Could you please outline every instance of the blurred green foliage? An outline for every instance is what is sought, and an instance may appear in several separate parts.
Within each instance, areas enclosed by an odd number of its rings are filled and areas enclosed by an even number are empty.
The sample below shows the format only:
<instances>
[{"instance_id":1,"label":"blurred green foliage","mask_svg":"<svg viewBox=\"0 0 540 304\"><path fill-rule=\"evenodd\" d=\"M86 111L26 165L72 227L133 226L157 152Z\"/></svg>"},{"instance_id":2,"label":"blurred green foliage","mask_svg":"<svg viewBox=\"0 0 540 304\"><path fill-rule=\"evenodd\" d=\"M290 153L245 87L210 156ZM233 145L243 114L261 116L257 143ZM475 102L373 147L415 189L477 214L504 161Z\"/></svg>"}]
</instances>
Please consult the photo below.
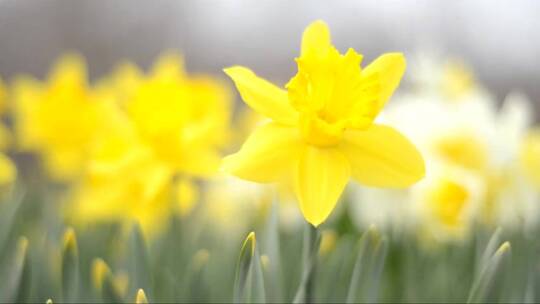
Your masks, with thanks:
<instances>
[{"instance_id":1,"label":"blurred green foliage","mask_svg":"<svg viewBox=\"0 0 540 304\"><path fill-rule=\"evenodd\" d=\"M296 231L281 231L276 223L276 212L270 212L267 221L251 223L255 233L235 234L209 229L197 217L197 211L192 217L170 219L172 223L166 233L152 240L145 240L137 223L126 229L116 223L95 225L76 232L63 224L43 198L17 189L11 197L0 205L0 221L2 236L0 293L2 302L46 302L49 298L54 302L220 302L339 302L537 302L540 298L537 293L538 271L537 252L539 243L536 235L476 229L476 233L466 244L453 243L427 248L412 235L385 234L373 227L364 232L358 231L349 225L346 213L338 221L326 224L318 231L312 227ZM333 231L333 238L325 239L325 231Z\"/></svg>"}]
</instances>

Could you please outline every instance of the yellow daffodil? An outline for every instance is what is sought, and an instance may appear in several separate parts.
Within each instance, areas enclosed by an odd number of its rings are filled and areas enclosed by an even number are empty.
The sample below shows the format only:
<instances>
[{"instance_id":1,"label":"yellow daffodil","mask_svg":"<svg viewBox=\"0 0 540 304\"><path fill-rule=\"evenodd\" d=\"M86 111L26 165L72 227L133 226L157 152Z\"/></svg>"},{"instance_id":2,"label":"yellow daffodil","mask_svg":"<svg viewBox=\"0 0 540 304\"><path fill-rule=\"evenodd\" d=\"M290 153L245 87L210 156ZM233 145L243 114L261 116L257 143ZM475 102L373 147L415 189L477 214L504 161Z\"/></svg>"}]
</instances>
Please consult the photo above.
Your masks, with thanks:
<instances>
[{"instance_id":1,"label":"yellow daffodil","mask_svg":"<svg viewBox=\"0 0 540 304\"><path fill-rule=\"evenodd\" d=\"M443 75L442 79L441 88L442 93L449 98L454 100L458 100L462 97L472 92L478 87L473 74L469 67L465 64L457 60L450 60L444 67Z\"/></svg>"},{"instance_id":2,"label":"yellow daffodil","mask_svg":"<svg viewBox=\"0 0 540 304\"><path fill-rule=\"evenodd\" d=\"M520 160L526 174L531 181L536 185L540 186L540 128L530 130L523 140L520 151Z\"/></svg>"},{"instance_id":3,"label":"yellow daffodil","mask_svg":"<svg viewBox=\"0 0 540 304\"><path fill-rule=\"evenodd\" d=\"M66 55L57 62L50 74L47 82L43 83L28 77L22 77L16 80L14 86L14 99L15 131L19 146L24 151L37 152L41 157L52 178L59 180L65 180L78 176L83 169L89 153L95 140L99 138L103 124L106 120L102 115L102 107L104 103L105 97L90 88L87 82L86 70L84 60L78 55Z\"/></svg>"},{"instance_id":4,"label":"yellow daffodil","mask_svg":"<svg viewBox=\"0 0 540 304\"><path fill-rule=\"evenodd\" d=\"M289 82L284 90L255 75L250 69L237 66L225 69L225 73L231 77L244 101L257 112L272 120L258 127L247 140L239 152L225 158L223 164L225 170L241 178L258 182L292 181L303 214L307 221L316 226L322 223L330 214L351 177L367 186L388 187L408 187L423 177L425 171L423 158L417 150L406 138L393 128L375 123L375 118L396 89L405 70L405 60L402 54L392 53L383 55L364 68L359 67L363 57L350 48L343 56L332 46L329 31L324 21L315 21L305 30L302 41L301 56L297 59L298 73Z\"/></svg>"},{"instance_id":5,"label":"yellow daffodil","mask_svg":"<svg viewBox=\"0 0 540 304\"><path fill-rule=\"evenodd\" d=\"M4 153L0 153L0 187L3 186L12 184L15 179L17 174L17 170L14 163L13 163L11 159L7 157Z\"/></svg>"},{"instance_id":6,"label":"yellow daffodil","mask_svg":"<svg viewBox=\"0 0 540 304\"><path fill-rule=\"evenodd\" d=\"M0 117L3 117L6 113L8 109L7 93L7 89L3 82L1 78L0 79ZM8 129L3 123L0 123L0 150L5 150L9 145L11 141L11 135Z\"/></svg>"},{"instance_id":7,"label":"yellow daffodil","mask_svg":"<svg viewBox=\"0 0 540 304\"><path fill-rule=\"evenodd\" d=\"M231 112L229 93L226 87L219 82L209 77L202 76L194 77L188 77L184 71L181 57L172 53L168 53L158 59L149 75L142 78L125 102L127 113L145 144L152 148L156 156L163 161L169 163L179 171L198 176L208 176L215 173L219 165L220 158L219 151L228 142L229 134L229 123Z\"/></svg>"},{"instance_id":8,"label":"yellow daffodil","mask_svg":"<svg viewBox=\"0 0 540 304\"><path fill-rule=\"evenodd\" d=\"M150 236L162 231L171 215L188 216L199 199L195 178L208 177L216 173L220 158L220 151L228 141L229 133L230 102L228 90L218 80L205 76L190 76L184 71L181 57L173 53L167 53L158 59L149 73L145 74L132 64L124 63L110 76L100 81L96 87L105 92L114 100L105 106L107 132L93 145L83 177L73 192L66 213L74 223L89 223L97 221L137 220L146 234Z\"/></svg>"},{"instance_id":9,"label":"yellow daffodil","mask_svg":"<svg viewBox=\"0 0 540 304\"><path fill-rule=\"evenodd\" d=\"M102 221L124 221L129 224L134 220L139 222L144 233L148 236L152 236L166 228L167 219L175 209L171 200L172 182L175 172L173 168L155 157L151 149L142 143L133 124L119 106L119 104L109 103L108 120L109 132L100 137L100 141L94 145L83 176L75 186L70 196L65 212L69 220L78 226Z\"/></svg>"},{"instance_id":10,"label":"yellow daffodil","mask_svg":"<svg viewBox=\"0 0 540 304\"><path fill-rule=\"evenodd\" d=\"M420 183L416 186L412 188L412 203L417 210L415 224L419 226L424 233L423 237L433 238L440 241L451 240L461 240L466 237L468 232L474 223L475 217L481 210L482 203L485 198L486 190L482 178L470 171L456 167L452 165L440 165L432 164L430 174Z\"/></svg>"}]
</instances>

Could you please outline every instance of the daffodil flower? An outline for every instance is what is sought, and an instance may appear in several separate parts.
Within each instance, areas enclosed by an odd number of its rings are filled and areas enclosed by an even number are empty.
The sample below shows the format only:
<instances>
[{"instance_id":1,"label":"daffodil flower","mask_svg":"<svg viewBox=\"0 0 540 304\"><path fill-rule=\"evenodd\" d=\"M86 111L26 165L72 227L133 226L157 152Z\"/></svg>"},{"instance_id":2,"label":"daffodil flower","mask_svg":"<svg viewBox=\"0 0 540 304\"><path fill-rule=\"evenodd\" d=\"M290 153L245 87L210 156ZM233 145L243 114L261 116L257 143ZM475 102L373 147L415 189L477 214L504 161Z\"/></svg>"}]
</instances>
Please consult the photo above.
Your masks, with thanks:
<instances>
[{"instance_id":1,"label":"daffodil flower","mask_svg":"<svg viewBox=\"0 0 540 304\"><path fill-rule=\"evenodd\" d=\"M304 217L314 226L321 224L330 214L351 177L367 186L399 188L408 187L423 177L425 170L424 160L415 147L401 134L391 127L374 123L376 117L399 84L406 67L404 56L399 53L384 54L365 68L360 68L362 56L351 48L342 56L331 43L330 34L326 24L317 20L305 30L302 41L301 55L297 60L298 72L288 83L285 90L259 77L246 67L235 66L225 69L225 73L232 78L243 100L254 110L271 120L257 127L238 152L225 158L222 165L224 170L243 179L259 182L286 181L292 183Z\"/></svg>"}]
</instances>

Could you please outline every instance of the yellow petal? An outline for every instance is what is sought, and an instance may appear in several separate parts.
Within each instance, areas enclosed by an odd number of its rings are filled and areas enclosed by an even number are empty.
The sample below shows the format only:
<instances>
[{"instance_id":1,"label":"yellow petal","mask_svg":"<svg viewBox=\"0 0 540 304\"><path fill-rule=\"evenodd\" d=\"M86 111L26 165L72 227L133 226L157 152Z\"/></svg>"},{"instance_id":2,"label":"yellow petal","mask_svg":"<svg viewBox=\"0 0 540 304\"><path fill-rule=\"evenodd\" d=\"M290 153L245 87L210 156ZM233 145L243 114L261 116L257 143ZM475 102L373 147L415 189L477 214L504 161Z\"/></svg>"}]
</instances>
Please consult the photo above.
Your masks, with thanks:
<instances>
[{"instance_id":1,"label":"yellow petal","mask_svg":"<svg viewBox=\"0 0 540 304\"><path fill-rule=\"evenodd\" d=\"M295 182L295 189L300 205L303 214L307 221L316 227L323 222L327 218L334 208L350 177L351 171L349 161L336 149L328 149L308 146L304 151L298 164Z\"/></svg>"},{"instance_id":2,"label":"yellow petal","mask_svg":"<svg viewBox=\"0 0 540 304\"><path fill-rule=\"evenodd\" d=\"M272 122L257 127L241 148L236 154L230 155L224 158L222 164L222 169L240 178L257 182L272 182L277 181L285 177L287 173L291 170L298 159L300 151L303 145L296 128L293 128L276 123Z\"/></svg>"},{"instance_id":3,"label":"yellow petal","mask_svg":"<svg viewBox=\"0 0 540 304\"><path fill-rule=\"evenodd\" d=\"M321 20L317 20L309 25L305 30L303 34L302 40L301 51L301 56L308 56L313 55L319 57L325 56L331 47L331 39L329 30L327 24Z\"/></svg>"},{"instance_id":4,"label":"yellow petal","mask_svg":"<svg viewBox=\"0 0 540 304\"><path fill-rule=\"evenodd\" d=\"M252 108L259 113L283 124L294 124L298 119L298 114L290 104L288 98L286 91L259 77L248 68L237 66L224 69L224 71L234 82L243 100Z\"/></svg>"},{"instance_id":5,"label":"yellow petal","mask_svg":"<svg viewBox=\"0 0 540 304\"><path fill-rule=\"evenodd\" d=\"M72 84L76 84L85 85L86 83L87 72L85 59L80 55L76 53L66 53L56 61L52 70L49 75L49 79L61 89L64 85Z\"/></svg>"},{"instance_id":6,"label":"yellow petal","mask_svg":"<svg viewBox=\"0 0 540 304\"><path fill-rule=\"evenodd\" d=\"M178 77L182 78L185 76L184 67L184 62L183 58L178 52L172 51L167 51L160 55L152 67L151 73L155 76L159 78L166 79L174 79Z\"/></svg>"},{"instance_id":7,"label":"yellow petal","mask_svg":"<svg viewBox=\"0 0 540 304\"><path fill-rule=\"evenodd\" d=\"M190 180L186 178L182 178L175 182L175 188L177 205L180 216L184 217L190 214L196 205L199 197L199 193L196 185Z\"/></svg>"},{"instance_id":8,"label":"yellow petal","mask_svg":"<svg viewBox=\"0 0 540 304\"><path fill-rule=\"evenodd\" d=\"M366 83L372 84L378 87L376 99L379 111L386 103L398 86L406 68L406 60L402 53L387 53L379 57L367 66L362 72L362 77Z\"/></svg>"},{"instance_id":9,"label":"yellow petal","mask_svg":"<svg viewBox=\"0 0 540 304\"><path fill-rule=\"evenodd\" d=\"M178 169L186 173L199 177L206 178L214 176L218 171L221 160L221 155L216 151L211 149L197 148L186 148L184 153L176 159Z\"/></svg>"},{"instance_id":10,"label":"yellow petal","mask_svg":"<svg viewBox=\"0 0 540 304\"><path fill-rule=\"evenodd\" d=\"M346 131L340 149L351 163L353 177L361 183L368 186L400 188L407 187L421 179L425 173L425 165L422 156L411 142L396 130L388 126L373 124L368 130L350 130Z\"/></svg>"}]
</instances>

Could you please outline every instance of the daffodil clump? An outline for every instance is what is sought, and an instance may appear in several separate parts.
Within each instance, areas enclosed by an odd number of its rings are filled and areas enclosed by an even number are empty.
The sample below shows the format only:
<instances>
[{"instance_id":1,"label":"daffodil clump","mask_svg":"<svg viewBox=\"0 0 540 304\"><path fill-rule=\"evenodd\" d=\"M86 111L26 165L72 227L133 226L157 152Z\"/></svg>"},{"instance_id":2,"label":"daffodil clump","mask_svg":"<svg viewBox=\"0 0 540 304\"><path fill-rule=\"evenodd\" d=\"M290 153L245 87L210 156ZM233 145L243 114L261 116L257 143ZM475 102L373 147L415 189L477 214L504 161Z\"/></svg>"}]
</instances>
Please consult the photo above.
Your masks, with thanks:
<instances>
[{"instance_id":1,"label":"daffodil clump","mask_svg":"<svg viewBox=\"0 0 540 304\"><path fill-rule=\"evenodd\" d=\"M199 199L197 180L210 178L217 173L222 151L228 146L231 132L229 124L232 112L231 96L227 87L218 80L206 75L192 76L186 73L181 56L172 51L161 56L147 74L131 63L122 64L110 75L93 83L88 80L85 60L77 54L68 54L57 61L45 81L40 81L28 76L18 76L13 83L12 96L16 150L37 155L50 180L69 186L60 199L65 200L65 213L69 221L77 225L91 224L97 221L137 220L147 233L162 231L172 214L188 215ZM13 168L9 168L9 160L2 155L0 164L6 180L13 179ZM0 141L4 141L4 132L0 132Z\"/></svg>"},{"instance_id":2,"label":"daffodil clump","mask_svg":"<svg viewBox=\"0 0 540 304\"><path fill-rule=\"evenodd\" d=\"M268 123L258 126L237 153L224 158L223 169L243 179L259 182L283 182L292 184L303 214L307 221L316 226L325 221L332 211L351 177L367 186L390 187L408 187L424 176L424 162L419 152L405 137L392 127L375 123L374 120L399 84L405 70L405 59L401 53L384 54L362 70L361 66L362 56L351 48L342 56L331 43L329 30L324 22L316 21L305 30L302 40L301 55L297 60L298 72L283 89L259 77L245 67L235 66L225 69L225 73L233 80L244 101L256 111L270 119Z\"/></svg>"}]
</instances>

